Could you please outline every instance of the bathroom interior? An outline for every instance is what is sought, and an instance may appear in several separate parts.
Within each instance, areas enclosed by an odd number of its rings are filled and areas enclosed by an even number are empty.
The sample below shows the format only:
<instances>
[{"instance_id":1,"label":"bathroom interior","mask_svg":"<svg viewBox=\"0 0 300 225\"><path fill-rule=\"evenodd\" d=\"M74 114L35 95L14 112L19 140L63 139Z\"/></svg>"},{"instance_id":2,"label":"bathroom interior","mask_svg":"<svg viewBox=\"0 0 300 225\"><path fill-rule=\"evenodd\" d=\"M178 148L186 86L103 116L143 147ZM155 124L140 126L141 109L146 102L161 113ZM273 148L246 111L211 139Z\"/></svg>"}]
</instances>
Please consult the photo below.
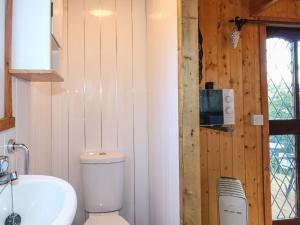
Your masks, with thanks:
<instances>
[{"instance_id":1,"label":"bathroom interior","mask_svg":"<svg viewBox=\"0 0 300 225\"><path fill-rule=\"evenodd\" d=\"M38 0L0 0L0 225L246 225L295 225L300 223L300 165L300 97L299 92L300 0Z\"/></svg>"}]
</instances>

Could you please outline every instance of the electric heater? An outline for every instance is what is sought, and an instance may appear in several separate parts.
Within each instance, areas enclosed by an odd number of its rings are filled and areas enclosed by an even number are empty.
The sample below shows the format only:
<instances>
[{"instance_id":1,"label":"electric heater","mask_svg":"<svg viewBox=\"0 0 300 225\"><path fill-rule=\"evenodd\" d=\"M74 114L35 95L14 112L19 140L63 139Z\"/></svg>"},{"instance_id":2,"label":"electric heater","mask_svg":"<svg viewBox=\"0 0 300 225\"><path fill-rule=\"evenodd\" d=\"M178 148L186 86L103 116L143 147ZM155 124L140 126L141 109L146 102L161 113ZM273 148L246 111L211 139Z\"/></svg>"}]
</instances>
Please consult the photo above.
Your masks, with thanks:
<instances>
[{"instance_id":1,"label":"electric heater","mask_svg":"<svg viewBox=\"0 0 300 225\"><path fill-rule=\"evenodd\" d=\"M248 213L247 200L241 183L239 180L232 178L222 177L217 180L217 188L218 210L218 217L219 225L248 225Z\"/></svg>"}]
</instances>

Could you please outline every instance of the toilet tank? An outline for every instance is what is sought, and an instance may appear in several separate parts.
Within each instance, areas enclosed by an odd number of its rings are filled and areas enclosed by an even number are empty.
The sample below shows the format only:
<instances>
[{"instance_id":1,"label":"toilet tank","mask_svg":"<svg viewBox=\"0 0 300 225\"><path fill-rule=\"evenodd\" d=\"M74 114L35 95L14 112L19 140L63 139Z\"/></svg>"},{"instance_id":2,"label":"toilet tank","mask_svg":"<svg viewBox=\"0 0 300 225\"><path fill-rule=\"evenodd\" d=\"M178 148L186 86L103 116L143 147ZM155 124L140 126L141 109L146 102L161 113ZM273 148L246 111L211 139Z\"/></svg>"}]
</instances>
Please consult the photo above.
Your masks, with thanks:
<instances>
[{"instance_id":1,"label":"toilet tank","mask_svg":"<svg viewBox=\"0 0 300 225\"><path fill-rule=\"evenodd\" d=\"M90 213L101 213L117 211L121 209L122 205L123 196L124 174L124 164L125 156L122 152L114 151L108 152L89 152L83 153L80 157L82 176L83 191L84 195L85 210Z\"/></svg>"}]
</instances>

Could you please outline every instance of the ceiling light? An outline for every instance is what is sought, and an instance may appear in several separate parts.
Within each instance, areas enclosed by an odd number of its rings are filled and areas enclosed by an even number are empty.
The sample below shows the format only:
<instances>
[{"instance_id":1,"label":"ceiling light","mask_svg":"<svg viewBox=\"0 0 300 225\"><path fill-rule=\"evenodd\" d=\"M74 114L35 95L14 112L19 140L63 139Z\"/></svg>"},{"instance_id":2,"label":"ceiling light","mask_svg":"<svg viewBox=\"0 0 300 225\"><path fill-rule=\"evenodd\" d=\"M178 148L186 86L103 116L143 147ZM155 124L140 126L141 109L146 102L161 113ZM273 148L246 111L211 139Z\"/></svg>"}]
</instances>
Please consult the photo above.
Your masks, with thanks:
<instances>
[{"instance_id":1,"label":"ceiling light","mask_svg":"<svg viewBox=\"0 0 300 225\"><path fill-rule=\"evenodd\" d=\"M98 10L92 10L91 9L90 14L97 17L107 17L112 15L113 13L112 11L108 10L96 9Z\"/></svg>"}]
</instances>

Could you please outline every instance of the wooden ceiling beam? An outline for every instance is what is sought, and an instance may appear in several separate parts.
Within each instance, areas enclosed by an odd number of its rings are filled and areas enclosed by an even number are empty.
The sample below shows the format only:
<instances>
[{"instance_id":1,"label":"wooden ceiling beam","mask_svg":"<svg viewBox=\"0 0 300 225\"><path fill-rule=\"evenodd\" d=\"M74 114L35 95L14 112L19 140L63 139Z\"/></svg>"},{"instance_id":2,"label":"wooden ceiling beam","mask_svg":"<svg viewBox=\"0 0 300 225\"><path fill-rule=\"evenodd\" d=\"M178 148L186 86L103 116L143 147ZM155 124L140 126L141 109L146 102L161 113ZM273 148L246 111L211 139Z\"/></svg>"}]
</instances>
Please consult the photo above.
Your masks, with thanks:
<instances>
[{"instance_id":1,"label":"wooden ceiling beam","mask_svg":"<svg viewBox=\"0 0 300 225\"><path fill-rule=\"evenodd\" d=\"M250 13L252 16L256 16L257 15L261 12L269 7L278 1L280 0L250 0Z\"/></svg>"}]
</instances>

